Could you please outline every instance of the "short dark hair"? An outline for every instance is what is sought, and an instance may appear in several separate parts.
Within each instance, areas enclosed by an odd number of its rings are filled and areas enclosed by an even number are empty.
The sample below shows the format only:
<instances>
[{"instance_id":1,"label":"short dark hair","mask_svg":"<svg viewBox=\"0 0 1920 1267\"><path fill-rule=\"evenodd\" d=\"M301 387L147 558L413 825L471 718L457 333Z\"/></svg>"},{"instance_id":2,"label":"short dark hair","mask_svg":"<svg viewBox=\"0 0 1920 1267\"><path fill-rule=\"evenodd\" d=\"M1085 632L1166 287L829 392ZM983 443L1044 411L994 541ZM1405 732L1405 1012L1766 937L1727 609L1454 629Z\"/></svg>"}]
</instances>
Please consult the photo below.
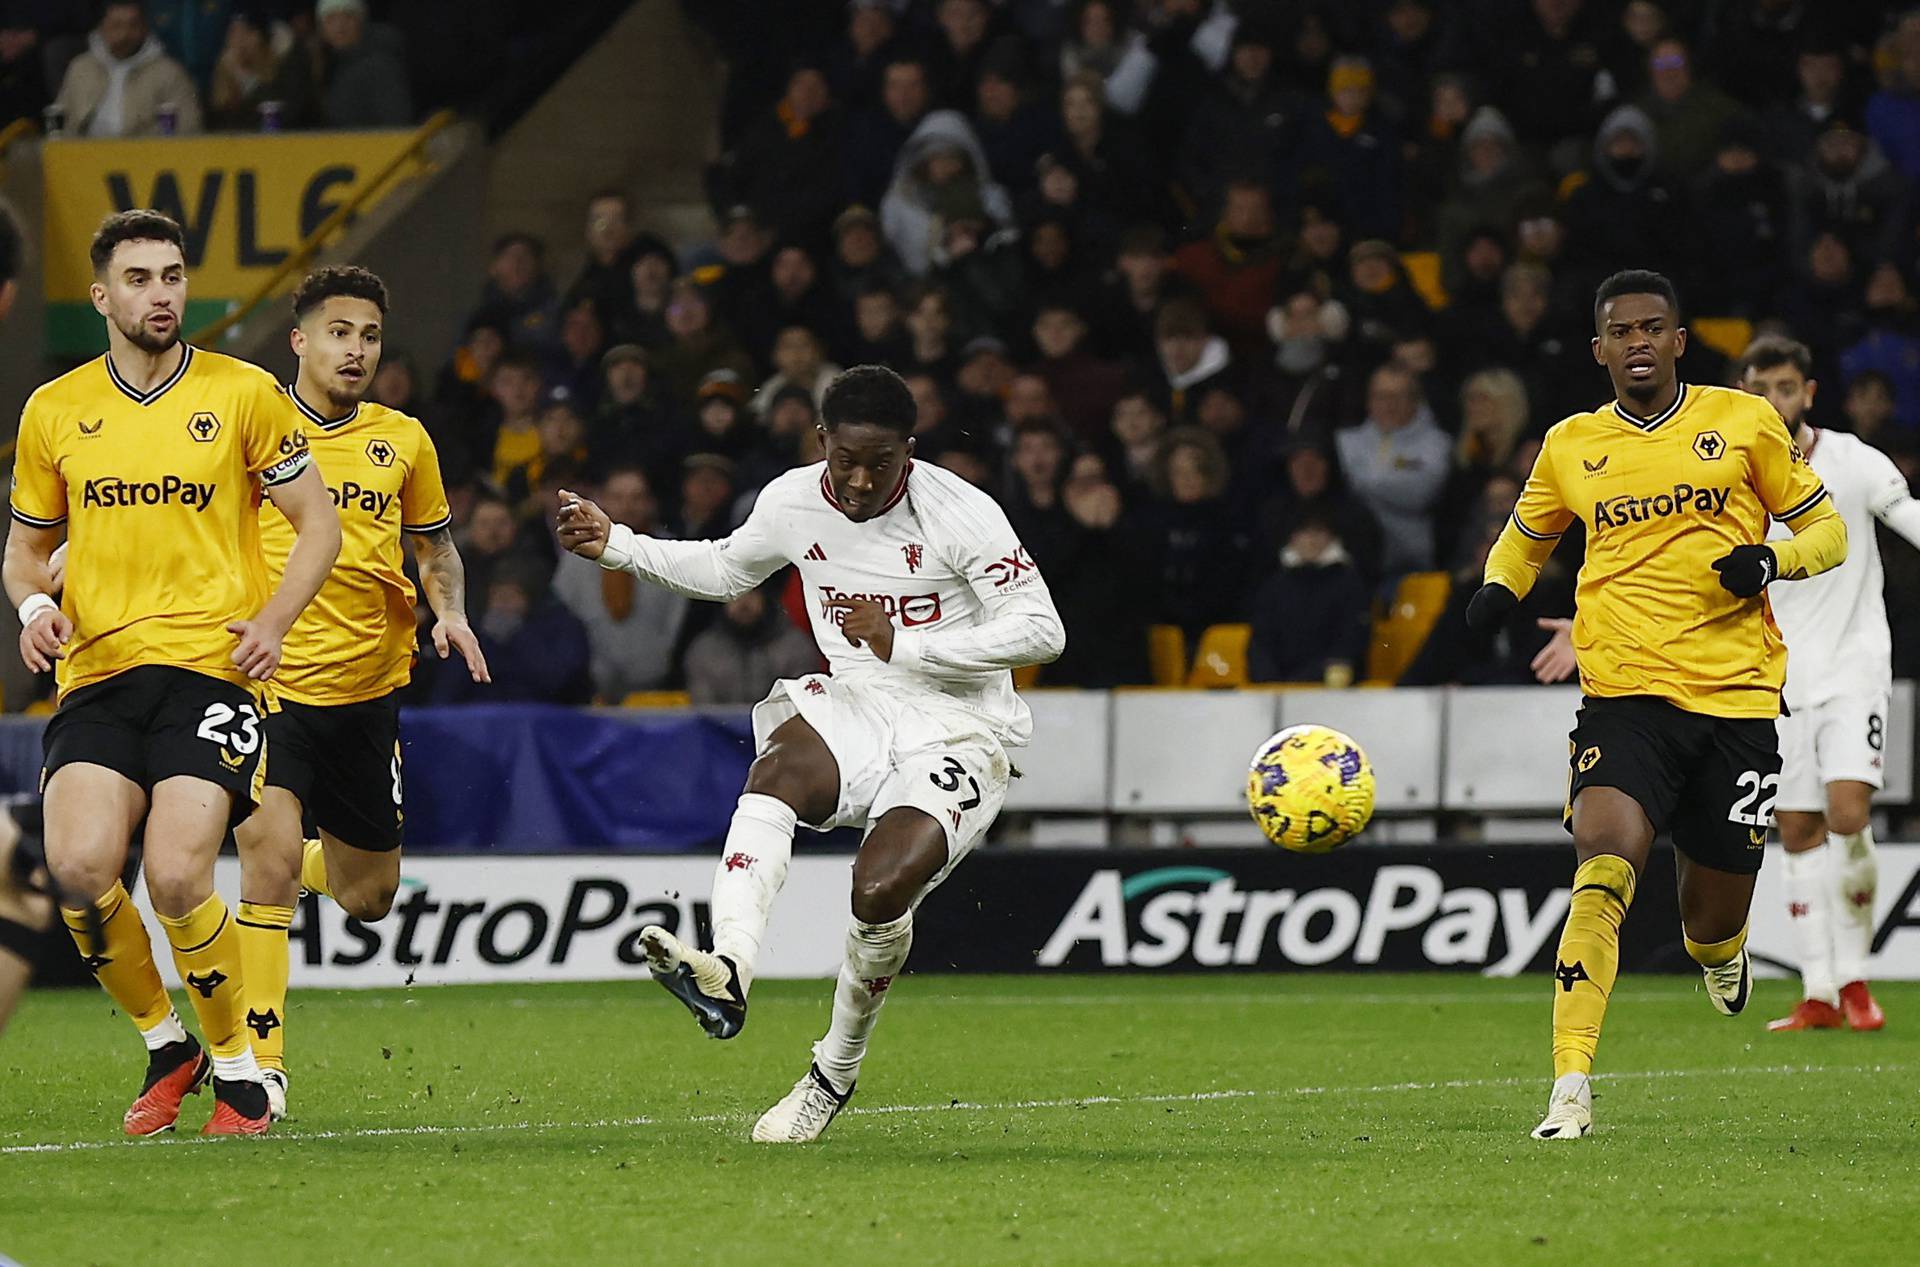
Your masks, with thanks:
<instances>
[{"instance_id":1,"label":"short dark hair","mask_svg":"<svg viewBox=\"0 0 1920 1267\"><path fill-rule=\"evenodd\" d=\"M917 405L910 389L897 373L883 365L870 364L852 367L838 374L830 382L821 401L820 415L825 428L830 431L844 424L864 424L881 427L910 437L917 422Z\"/></svg>"},{"instance_id":2,"label":"short dark hair","mask_svg":"<svg viewBox=\"0 0 1920 1267\"><path fill-rule=\"evenodd\" d=\"M491 254L496 257L514 245L524 245L539 260L544 260L545 250L544 242L532 233L522 230L513 230L500 235L493 243Z\"/></svg>"},{"instance_id":3,"label":"short dark hair","mask_svg":"<svg viewBox=\"0 0 1920 1267\"><path fill-rule=\"evenodd\" d=\"M90 245L90 259L96 277L104 276L117 245L132 241L155 241L169 243L180 249L184 256L185 244L184 233L179 223L163 213L149 209L131 209L108 216L97 229Z\"/></svg>"},{"instance_id":4,"label":"short dark hair","mask_svg":"<svg viewBox=\"0 0 1920 1267\"><path fill-rule=\"evenodd\" d=\"M1742 377L1750 371L1765 371L1789 364L1798 370L1803 378L1812 378L1813 359L1810 349L1803 343L1782 335L1762 335L1751 342L1740 359L1739 372Z\"/></svg>"},{"instance_id":5,"label":"short dark hair","mask_svg":"<svg viewBox=\"0 0 1920 1267\"><path fill-rule=\"evenodd\" d=\"M292 297L292 310L297 325L328 299L335 297L348 297L366 300L374 304L384 320L389 309L389 294L384 282L370 270L355 265L327 265L313 271L302 281Z\"/></svg>"},{"instance_id":6,"label":"short dark hair","mask_svg":"<svg viewBox=\"0 0 1920 1267\"><path fill-rule=\"evenodd\" d=\"M1657 295L1665 300L1676 321L1681 319L1681 308L1677 291L1670 279L1658 272L1640 269L1629 269L1614 273L1603 281L1596 291L1593 314L1596 329L1600 324L1606 303L1618 297L1631 294L1646 294Z\"/></svg>"}]
</instances>

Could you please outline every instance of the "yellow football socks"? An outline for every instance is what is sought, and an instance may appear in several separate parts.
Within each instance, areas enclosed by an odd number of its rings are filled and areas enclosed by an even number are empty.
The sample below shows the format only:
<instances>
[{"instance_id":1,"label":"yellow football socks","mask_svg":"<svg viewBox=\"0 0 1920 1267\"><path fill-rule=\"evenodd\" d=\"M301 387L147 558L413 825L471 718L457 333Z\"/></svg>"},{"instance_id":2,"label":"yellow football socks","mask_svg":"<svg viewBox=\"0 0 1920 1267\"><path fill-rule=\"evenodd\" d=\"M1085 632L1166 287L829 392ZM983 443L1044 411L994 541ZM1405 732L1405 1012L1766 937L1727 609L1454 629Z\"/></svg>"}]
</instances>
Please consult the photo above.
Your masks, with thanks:
<instances>
[{"instance_id":1,"label":"yellow football socks","mask_svg":"<svg viewBox=\"0 0 1920 1267\"><path fill-rule=\"evenodd\" d=\"M1602 854L1588 859L1575 872L1572 898L1557 953L1553 1015L1553 1055L1555 1079L1569 1073L1590 1074L1610 993L1618 971L1619 931L1634 894L1636 877L1630 862L1618 855Z\"/></svg>"},{"instance_id":2,"label":"yellow football socks","mask_svg":"<svg viewBox=\"0 0 1920 1267\"><path fill-rule=\"evenodd\" d=\"M1699 943L1682 931L1685 948L1692 959L1704 968L1723 966L1738 957L1746 942L1748 935L1748 927L1744 925L1735 935L1722 941L1713 943Z\"/></svg>"},{"instance_id":3,"label":"yellow football socks","mask_svg":"<svg viewBox=\"0 0 1920 1267\"><path fill-rule=\"evenodd\" d=\"M293 908L242 901L238 908L236 919L243 983L245 1022L255 1057L260 1066L284 1071L284 1026L290 966L288 932L294 913Z\"/></svg>"},{"instance_id":4,"label":"yellow football socks","mask_svg":"<svg viewBox=\"0 0 1920 1267\"><path fill-rule=\"evenodd\" d=\"M328 883L323 845L319 840L304 841L301 874L301 885L309 891L330 897L332 893Z\"/></svg>"},{"instance_id":5,"label":"yellow football socks","mask_svg":"<svg viewBox=\"0 0 1920 1267\"><path fill-rule=\"evenodd\" d=\"M184 917L158 916L173 948L174 959L200 1023L205 1042L216 1061L245 1057L245 1066L253 1066L248 1044L248 1032L244 1025L240 939L230 913L221 897L215 892Z\"/></svg>"},{"instance_id":6,"label":"yellow football socks","mask_svg":"<svg viewBox=\"0 0 1920 1267\"><path fill-rule=\"evenodd\" d=\"M156 966L148 933L125 888L118 882L93 905L99 917L101 944L95 946L87 930L87 911L62 908L61 915L81 954L103 988L143 1032L155 1029L172 1015L172 1006Z\"/></svg>"}]
</instances>

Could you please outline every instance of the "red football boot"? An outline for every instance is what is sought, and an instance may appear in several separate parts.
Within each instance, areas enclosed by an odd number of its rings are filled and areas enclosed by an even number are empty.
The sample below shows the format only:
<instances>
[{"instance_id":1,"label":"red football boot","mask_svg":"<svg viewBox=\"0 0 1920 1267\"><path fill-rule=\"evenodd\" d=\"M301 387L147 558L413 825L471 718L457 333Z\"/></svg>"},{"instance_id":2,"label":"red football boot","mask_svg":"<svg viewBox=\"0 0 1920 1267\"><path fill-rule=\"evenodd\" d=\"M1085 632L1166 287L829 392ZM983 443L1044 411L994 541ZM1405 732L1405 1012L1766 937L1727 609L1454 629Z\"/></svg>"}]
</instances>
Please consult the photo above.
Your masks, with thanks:
<instances>
[{"instance_id":1,"label":"red football boot","mask_svg":"<svg viewBox=\"0 0 1920 1267\"><path fill-rule=\"evenodd\" d=\"M264 1086L258 1081L215 1078L214 1083L215 1111L201 1132L205 1136L232 1135L261 1135L267 1132L271 1123L270 1107Z\"/></svg>"},{"instance_id":2,"label":"red football boot","mask_svg":"<svg viewBox=\"0 0 1920 1267\"><path fill-rule=\"evenodd\" d=\"M172 1043L151 1052L143 1091L126 1112L123 1124L126 1135L139 1137L149 1136L174 1128L184 1096L199 1093L211 1074L211 1062L197 1041L190 1036L183 1041Z\"/></svg>"},{"instance_id":3,"label":"red football boot","mask_svg":"<svg viewBox=\"0 0 1920 1267\"><path fill-rule=\"evenodd\" d=\"M1855 1031L1876 1031L1882 1029L1885 1023L1884 1013L1873 997L1866 982L1857 980L1844 985L1840 992L1841 1005L1848 1026Z\"/></svg>"},{"instance_id":4,"label":"red football boot","mask_svg":"<svg viewBox=\"0 0 1920 1267\"><path fill-rule=\"evenodd\" d=\"M1768 1032L1789 1032L1818 1029L1843 1028L1845 1018L1838 1008L1821 1000L1803 998L1787 1016L1770 1021L1767 1026Z\"/></svg>"}]
</instances>

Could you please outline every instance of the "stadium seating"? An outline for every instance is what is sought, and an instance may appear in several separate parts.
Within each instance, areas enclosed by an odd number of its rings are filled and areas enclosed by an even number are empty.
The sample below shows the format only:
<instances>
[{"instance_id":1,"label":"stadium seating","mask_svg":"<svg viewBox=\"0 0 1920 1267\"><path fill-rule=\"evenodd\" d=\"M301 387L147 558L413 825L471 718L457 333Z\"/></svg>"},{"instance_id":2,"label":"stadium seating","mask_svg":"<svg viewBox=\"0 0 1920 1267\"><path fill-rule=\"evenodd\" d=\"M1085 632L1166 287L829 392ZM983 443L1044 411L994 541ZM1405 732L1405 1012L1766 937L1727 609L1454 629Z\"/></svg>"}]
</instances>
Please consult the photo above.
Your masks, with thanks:
<instances>
[{"instance_id":1,"label":"stadium seating","mask_svg":"<svg viewBox=\"0 0 1920 1267\"><path fill-rule=\"evenodd\" d=\"M1191 688L1234 688L1246 686L1250 679L1248 667L1248 648L1253 628L1247 624L1220 624L1207 628L1200 638L1186 685Z\"/></svg>"},{"instance_id":2,"label":"stadium seating","mask_svg":"<svg viewBox=\"0 0 1920 1267\"><path fill-rule=\"evenodd\" d=\"M1179 627L1171 625L1155 625L1148 628L1149 665L1153 686L1174 687L1184 685L1187 675L1187 651L1184 633Z\"/></svg>"},{"instance_id":3,"label":"stadium seating","mask_svg":"<svg viewBox=\"0 0 1920 1267\"><path fill-rule=\"evenodd\" d=\"M1369 656L1367 679L1375 684L1396 682L1415 658L1448 602L1451 591L1451 578L1444 572L1411 573L1400 580L1393 599L1375 621Z\"/></svg>"}]
</instances>

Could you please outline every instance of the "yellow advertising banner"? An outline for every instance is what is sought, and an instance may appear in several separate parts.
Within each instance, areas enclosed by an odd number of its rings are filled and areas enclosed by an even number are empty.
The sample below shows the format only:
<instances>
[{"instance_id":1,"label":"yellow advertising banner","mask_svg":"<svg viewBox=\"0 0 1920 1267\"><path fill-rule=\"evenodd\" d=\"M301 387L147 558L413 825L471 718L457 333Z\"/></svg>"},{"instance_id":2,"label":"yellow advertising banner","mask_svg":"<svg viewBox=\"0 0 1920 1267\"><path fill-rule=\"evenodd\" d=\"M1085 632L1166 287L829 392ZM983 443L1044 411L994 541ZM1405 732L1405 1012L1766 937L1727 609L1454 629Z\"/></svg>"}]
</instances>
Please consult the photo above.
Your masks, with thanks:
<instances>
[{"instance_id":1,"label":"yellow advertising banner","mask_svg":"<svg viewBox=\"0 0 1920 1267\"><path fill-rule=\"evenodd\" d=\"M105 349L104 329L87 296L92 274L87 248L103 217L140 206L163 211L183 224L189 275L189 303L184 327L190 332L223 315L232 304L252 294L316 226L409 147L412 132L398 131L220 135L132 140L51 140L43 147L45 291L49 347L54 353L85 354Z\"/></svg>"}]
</instances>

